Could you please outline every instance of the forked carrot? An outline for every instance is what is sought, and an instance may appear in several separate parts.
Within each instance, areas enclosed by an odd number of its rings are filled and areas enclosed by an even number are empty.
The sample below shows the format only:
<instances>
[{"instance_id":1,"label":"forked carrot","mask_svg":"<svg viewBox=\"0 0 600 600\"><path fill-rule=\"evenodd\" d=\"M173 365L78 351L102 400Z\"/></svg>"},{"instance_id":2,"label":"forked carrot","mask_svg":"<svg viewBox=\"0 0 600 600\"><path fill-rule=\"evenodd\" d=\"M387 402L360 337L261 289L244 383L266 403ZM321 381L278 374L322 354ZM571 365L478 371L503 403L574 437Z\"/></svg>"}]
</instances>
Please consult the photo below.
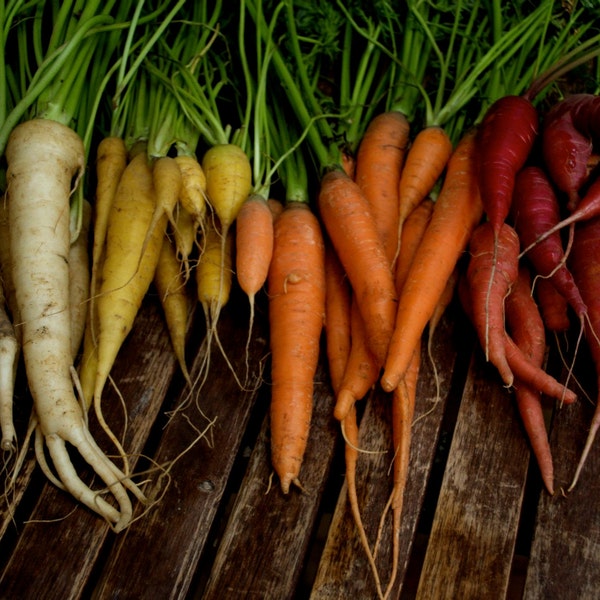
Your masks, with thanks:
<instances>
[{"instance_id":1,"label":"forked carrot","mask_svg":"<svg viewBox=\"0 0 600 600\"><path fill-rule=\"evenodd\" d=\"M347 273L366 327L370 349L379 364L383 364L393 329L397 298L393 278L392 270L367 200L359 186L340 170L332 170L323 176L318 197L319 210L326 229L344 268Z\"/></svg>"},{"instance_id":2,"label":"forked carrot","mask_svg":"<svg viewBox=\"0 0 600 600\"><path fill-rule=\"evenodd\" d=\"M323 327L325 308L324 242L319 222L306 203L289 202L275 222L273 255L268 276L268 285L272 381L271 386L271 454L273 467L279 478L282 491L288 493L291 483L300 486L299 475L309 433L312 411L314 377L319 357L320 338Z\"/></svg>"},{"instance_id":3,"label":"forked carrot","mask_svg":"<svg viewBox=\"0 0 600 600\"><path fill-rule=\"evenodd\" d=\"M397 577L399 562L401 520L404 503L404 496L408 479L412 436L412 428L421 358L420 342L416 349L406 374L393 392L392 403L392 436L394 452L392 471L392 477L393 485L389 501L392 512L392 571L384 597L388 597L393 587ZM385 510L381 519L385 518Z\"/></svg>"},{"instance_id":4,"label":"forked carrot","mask_svg":"<svg viewBox=\"0 0 600 600\"><path fill-rule=\"evenodd\" d=\"M273 252L273 214L266 200L258 194L251 194L241 207L236 220L235 238L236 250L235 258L236 264L236 275L238 283L247 296L249 303L250 310L246 348L246 368L248 369L249 348L253 327L256 295L262 288L266 281Z\"/></svg>"},{"instance_id":5,"label":"forked carrot","mask_svg":"<svg viewBox=\"0 0 600 600\"><path fill-rule=\"evenodd\" d=\"M356 408L353 404L348 413L342 421L345 443L346 485L349 504L354 522L357 528L361 545L364 551L372 573L379 598L383 598L383 592L374 556L362 520L358 498L356 477L359 448L359 435Z\"/></svg>"},{"instance_id":6,"label":"forked carrot","mask_svg":"<svg viewBox=\"0 0 600 600\"><path fill-rule=\"evenodd\" d=\"M470 131L460 140L449 161L443 186L436 201L431 220L415 256L398 302L395 329L390 343L381 383L384 390L391 391L396 387L408 368L415 348L429 320L460 257L466 248L472 232L482 218L483 210L476 178L475 161L475 131Z\"/></svg>"},{"instance_id":7,"label":"forked carrot","mask_svg":"<svg viewBox=\"0 0 600 600\"><path fill-rule=\"evenodd\" d=\"M469 243L470 257L467 274L472 307L472 319L487 360L495 366L505 384L510 387L513 383L514 377L505 354L505 335L504 302L518 275L519 239L515 229L503 221L497 233L491 221L486 221L475 229Z\"/></svg>"}]
</instances>

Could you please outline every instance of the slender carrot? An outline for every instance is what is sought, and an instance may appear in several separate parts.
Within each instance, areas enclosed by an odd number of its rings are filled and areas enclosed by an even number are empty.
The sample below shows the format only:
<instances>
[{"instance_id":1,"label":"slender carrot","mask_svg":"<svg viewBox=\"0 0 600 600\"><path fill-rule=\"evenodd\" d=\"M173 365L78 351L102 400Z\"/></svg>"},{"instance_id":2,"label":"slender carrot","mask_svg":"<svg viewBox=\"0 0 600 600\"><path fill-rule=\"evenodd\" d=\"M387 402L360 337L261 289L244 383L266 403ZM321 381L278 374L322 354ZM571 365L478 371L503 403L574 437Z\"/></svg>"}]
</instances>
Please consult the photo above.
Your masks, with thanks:
<instances>
[{"instance_id":1,"label":"slender carrot","mask_svg":"<svg viewBox=\"0 0 600 600\"><path fill-rule=\"evenodd\" d=\"M380 371L377 361L370 351L368 341L368 336L364 322L354 295L351 300L350 325L351 344L345 370L336 395L336 403L334 409L334 417L340 421L344 419L353 405L364 397L377 381Z\"/></svg>"},{"instance_id":2,"label":"slender carrot","mask_svg":"<svg viewBox=\"0 0 600 600\"><path fill-rule=\"evenodd\" d=\"M378 228L380 237L387 252L388 260L392 262L396 253L399 223L398 206L398 191L403 162L408 145L409 125L407 118L400 111L389 111L377 115L368 125L358 147L354 180L361 189L370 204L373 217Z\"/></svg>"},{"instance_id":3,"label":"slender carrot","mask_svg":"<svg viewBox=\"0 0 600 600\"><path fill-rule=\"evenodd\" d=\"M415 256L398 302L395 329L390 343L381 383L384 390L391 391L396 387L409 366L414 349L426 326L462 253L466 248L472 232L482 218L483 210L476 179L475 162L475 132L471 131L463 136L449 161L443 186L437 199L430 222Z\"/></svg>"},{"instance_id":4,"label":"slender carrot","mask_svg":"<svg viewBox=\"0 0 600 600\"><path fill-rule=\"evenodd\" d=\"M326 293L325 319L326 347L331 385L334 393L338 393L346 367L351 348L351 290L345 273L341 264L330 243L326 239L325 250L325 271Z\"/></svg>"},{"instance_id":5,"label":"slender carrot","mask_svg":"<svg viewBox=\"0 0 600 600\"><path fill-rule=\"evenodd\" d=\"M183 375L187 383L191 386L191 378L187 366L185 349L193 304L187 291L185 276L180 267L180 263L176 253L177 251L169 237L165 236L163 240L153 280L162 306L173 349Z\"/></svg>"},{"instance_id":6,"label":"slender carrot","mask_svg":"<svg viewBox=\"0 0 600 600\"><path fill-rule=\"evenodd\" d=\"M291 483L300 486L299 474L308 437L312 411L313 383L319 356L320 337L323 326L325 305L324 244L319 222L306 203L289 202L275 222L274 250L268 277L269 312L272 360L271 407L271 446L272 464L279 477L282 491L287 494Z\"/></svg>"},{"instance_id":7,"label":"slender carrot","mask_svg":"<svg viewBox=\"0 0 600 600\"><path fill-rule=\"evenodd\" d=\"M507 327L516 344L533 363L541 368L544 360L546 345L545 329L540 312L531 294L531 278L527 267L520 266L518 277L505 301ZM515 383L515 397L518 409L539 467L543 482L550 494L554 493L553 476L553 462L541 403L540 392L529 385L517 379Z\"/></svg>"},{"instance_id":8,"label":"slender carrot","mask_svg":"<svg viewBox=\"0 0 600 600\"><path fill-rule=\"evenodd\" d=\"M415 207L430 194L446 167L452 153L453 147L450 137L442 127L432 125L419 130L408 151L399 184L399 219L400 237L404 222Z\"/></svg>"},{"instance_id":9,"label":"slender carrot","mask_svg":"<svg viewBox=\"0 0 600 600\"><path fill-rule=\"evenodd\" d=\"M408 479L412 433L412 428L421 358L420 343L418 343L408 370L398 386L394 389L392 399L392 436L394 455L392 473L393 485L390 497L390 504L392 511L392 571L384 597L388 596L397 578L399 562L401 520L404 503L404 495Z\"/></svg>"},{"instance_id":10,"label":"slender carrot","mask_svg":"<svg viewBox=\"0 0 600 600\"><path fill-rule=\"evenodd\" d=\"M392 270L367 201L359 186L338 169L326 173L322 179L318 199L319 210L326 229L349 279L356 297L356 301L365 323L370 349L378 364L383 364L393 329L397 298L394 285Z\"/></svg>"}]
</instances>

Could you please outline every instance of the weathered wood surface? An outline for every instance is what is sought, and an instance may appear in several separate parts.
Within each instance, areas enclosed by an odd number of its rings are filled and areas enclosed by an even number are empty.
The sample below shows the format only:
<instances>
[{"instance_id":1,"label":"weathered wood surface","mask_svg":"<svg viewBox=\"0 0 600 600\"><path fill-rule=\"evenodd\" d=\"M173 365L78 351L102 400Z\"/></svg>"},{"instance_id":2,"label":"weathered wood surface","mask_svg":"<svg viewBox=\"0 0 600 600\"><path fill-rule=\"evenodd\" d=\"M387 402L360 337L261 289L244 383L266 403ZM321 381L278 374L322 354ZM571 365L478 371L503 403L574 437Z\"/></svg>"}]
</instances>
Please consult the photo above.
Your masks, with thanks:
<instances>
[{"instance_id":1,"label":"weathered wood surface","mask_svg":"<svg viewBox=\"0 0 600 600\"><path fill-rule=\"evenodd\" d=\"M169 420L167 414L186 396L159 312L151 298L145 305L114 372L114 379L127 401L129 422L124 441L137 471L148 469L149 491L164 483L153 465L165 465L189 446L168 472L171 479L162 498L125 532L115 535L107 525L44 480L30 453L17 490L18 508L12 519L2 503L0 598L179 598L183 599L250 598L376 598L372 578L348 511L344 479L343 441L331 413L333 399L322 360L315 388L315 418L301 478L306 491L293 490L283 497L274 477L270 487L269 436L268 333L263 306L259 305L251 365L265 365L263 385L241 392L217 349L212 352L211 373L198 400L204 417L193 407ZM596 493L600 460L595 446L576 489L565 497L559 493L552 499L543 490L511 398L479 351L471 357L473 335L455 306L436 335L434 353L441 376L441 397L434 407L435 387L428 360L424 358L413 438L411 469L405 498L398 579L389 598L592 598L600 587L599 506ZM367 450L386 450L362 456L359 461L359 498L371 541L389 491L389 397L377 391L364 403L359 444ZM552 443L555 455L558 490L568 485L589 424L592 406L583 399L579 405L562 408L552 420ZM226 352L236 368L243 367L247 312L239 296L225 312L219 329ZM389 579L389 529L385 528L378 560L383 586ZM106 402L107 419L120 431L123 411L110 392ZM200 326L189 346L197 374L204 355L198 348L203 331ZM198 434L210 421L209 434L201 439Z\"/></svg>"}]
</instances>

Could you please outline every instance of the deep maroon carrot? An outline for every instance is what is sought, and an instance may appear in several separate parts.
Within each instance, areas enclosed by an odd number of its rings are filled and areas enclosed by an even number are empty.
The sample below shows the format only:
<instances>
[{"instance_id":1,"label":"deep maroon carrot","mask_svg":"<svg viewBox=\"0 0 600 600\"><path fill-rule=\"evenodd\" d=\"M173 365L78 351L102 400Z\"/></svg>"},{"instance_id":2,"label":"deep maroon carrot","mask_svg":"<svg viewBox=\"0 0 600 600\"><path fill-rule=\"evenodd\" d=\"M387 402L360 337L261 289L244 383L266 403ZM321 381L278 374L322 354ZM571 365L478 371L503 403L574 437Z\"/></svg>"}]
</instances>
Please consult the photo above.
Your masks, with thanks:
<instances>
[{"instance_id":1,"label":"deep maroon carrot","mask_svg":"<svg viewBox=\"0 0 600 600\"><path fill-rule=\"evenodd\" d=\"M522 168L529 156L538 133L539 121L537 110L526 96L507 95L499 99L491 105L481 123L477 136L479 185L484 209L496 235L509 214L516 173Z\"/></svg>"},{"instance_id":2,"label":"deep maroon carrot","mask_svg":"<svg viewBox=\"0 0 600 600\"><path fill-rule=\"evenodd\" d=\"M520 239L522 247L527 247L548 230L555 226L560 220L560 209L558 199L544 171L537 166L527 166L517 174L514 188L512 214L514 215L514 225ZM550 277L554 285L564 296L581 320L587 312L587 308L567 266L562 240L558 231L531 248L527 256L538 274L545 278Z\"/></svg>"},{"instance_id":3,"label":"deep maroon carrot","mask_svg":"<svg viewBox=\"0 0 600 600\"><path fill-rule=\"evenodd\" d=\"M576 282L588 307L588 319L586 323L586 334L592 360L596 370L598 390L600 387L600 296L598 292L598 283L600 276L600 218L598 217L577 225L573 245L569 259L569 264ZM588 435L570 487L571 490L576 484L600 426L600 402L597 401L595 411L590 426Z\"/></svg>"}]
</instances>

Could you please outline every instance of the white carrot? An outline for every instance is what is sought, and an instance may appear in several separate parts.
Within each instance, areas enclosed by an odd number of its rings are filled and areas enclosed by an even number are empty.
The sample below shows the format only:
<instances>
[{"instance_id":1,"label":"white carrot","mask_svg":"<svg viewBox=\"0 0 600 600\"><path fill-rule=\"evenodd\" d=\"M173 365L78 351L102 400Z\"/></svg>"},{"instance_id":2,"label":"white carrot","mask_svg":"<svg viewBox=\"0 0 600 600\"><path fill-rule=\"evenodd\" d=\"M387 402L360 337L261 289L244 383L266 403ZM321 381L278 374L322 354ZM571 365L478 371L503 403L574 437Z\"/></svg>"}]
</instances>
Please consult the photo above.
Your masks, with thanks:
<instances>
[{"instance_id":1,"label":"white carrot","mask_svg":"<svg viewBox=\"0 0 600 600\"><path fill-rule=\"evenodd\" d=\"M84 168L84 149L81 139L73 130L54 120L34 119L25 122L14 129L9 139L6 152L12 271L17 303L22 323L22 348L29 387L34 401L34 413L59 480L69 492L92 510L103 516L119 531L127 526L132 517L132 505L127 489L143 500L143 493L99 448L87 427L83 411L74 393L72 377L71 328L69 289L69 204L71 191L77 184ZM67 442L75 448L107 486L119 505L117 509L82 481L71 462L67 448Z\"/></svg>"}]
</instances>

